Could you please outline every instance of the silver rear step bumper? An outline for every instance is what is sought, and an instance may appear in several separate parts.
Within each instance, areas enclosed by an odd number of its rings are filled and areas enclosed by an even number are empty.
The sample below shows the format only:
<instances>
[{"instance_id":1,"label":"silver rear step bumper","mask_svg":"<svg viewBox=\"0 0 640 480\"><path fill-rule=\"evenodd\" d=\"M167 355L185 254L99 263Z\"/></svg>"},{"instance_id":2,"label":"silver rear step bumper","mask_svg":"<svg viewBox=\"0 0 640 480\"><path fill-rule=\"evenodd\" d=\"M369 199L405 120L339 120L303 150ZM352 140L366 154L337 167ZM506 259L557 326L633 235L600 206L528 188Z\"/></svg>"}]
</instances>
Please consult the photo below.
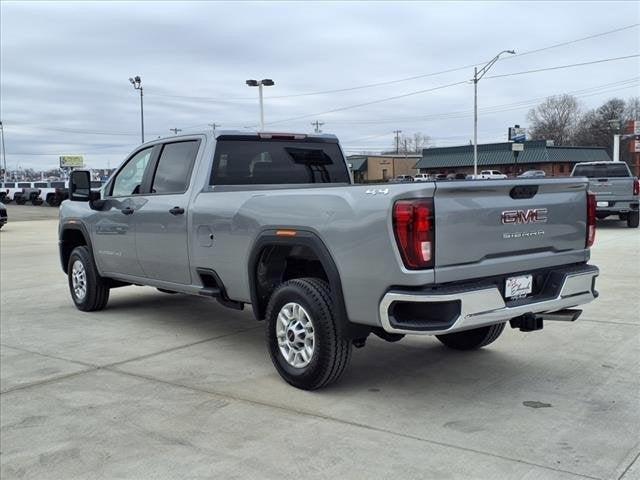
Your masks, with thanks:
<instances>
[{"instance_id":1,"label":"silver rear step bumper","mask_svg":"<svg viewBox=\"0 0 640 480\"><path fill-rule=\"evenodd\" d=\"M381 325L386 332L397 334L437 335L456 332L504 322L519 316L532 313L554 312L588 303L596 298L595 279L599 273L599 268L586 264L583 268L565 273L557 294L550 298L549 297L524 303L512 302L512 306L507 306L497 286L485 286L481 288L457 291L453 293L435 293L390 291L384 295L380 303L379 310ZM396 302L438 303L443 302L459 302L459 311L446 328L417 327L407 328L394 322L390 310Z\"/></svg>"}]
</instances>

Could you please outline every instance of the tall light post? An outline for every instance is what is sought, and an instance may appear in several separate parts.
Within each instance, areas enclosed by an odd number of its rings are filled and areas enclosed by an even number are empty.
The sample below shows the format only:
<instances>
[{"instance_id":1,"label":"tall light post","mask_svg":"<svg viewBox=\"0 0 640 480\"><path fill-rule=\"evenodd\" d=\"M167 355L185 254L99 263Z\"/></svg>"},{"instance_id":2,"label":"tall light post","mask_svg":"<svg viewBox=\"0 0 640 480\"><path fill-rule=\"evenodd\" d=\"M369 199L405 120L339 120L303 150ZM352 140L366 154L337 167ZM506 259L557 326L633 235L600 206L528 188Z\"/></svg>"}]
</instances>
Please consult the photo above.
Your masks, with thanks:
<instances>
[{"instance_id":1,"label":"tall light post","mask_svg":"<svg viewBox=\"0 0 640 480\"><path fill-rule=\"evenodd\" d=\"M260 130L263 131L264 129L264 118L263 95L263 86L272 86L276 83L271 79L263 79L259 81L254 79L249 79L251 80L246 80L246 84L251 87L258 87L259 89L260 116Z\"/></svg>"},{"instance_id":2,"label":"tall light post","mask_svg":"<svg viewBox=\"0 0 640 480\"><path fill-rule=\"evenodd\" d=\"M2 122L0 120L0 127L1 145L3 161L4 171L3 181L6 182L7 180L7 172L6 155L5 148L4 135L4 131Z\"/></svg>"},{"instance_id":3,"label":"tall light post","mask_svg":"<svg viewBox=\"0 0 640 480\"><path fill-rule=\"evenodd\" d=\"M515 50L504 50L498 54L483 67L479 71L477 67L474 67L474 75L473 79L474 87L474 144L473 142L474 150L474 177L477 176L478 159L477 152L477 127L478 123L477 102L477 86L479 81L498 60L502 54L508 53L514 55L516 54Z\"/></svg>"},{"instance_id":4,"label":"tall light post","mask_svg":"<svg viewBox=\"0 0 640 480\"><path fill-rule=\"evenodd\" d=\"M140 94L140 100L141 122L141 140L144 144L144 124L143 101L143 88L141 85L141 80L140 76L136 76L133 78L129 78L130 83L133 85L134 89L139 90Z\"/></svg>"}]
</instances>

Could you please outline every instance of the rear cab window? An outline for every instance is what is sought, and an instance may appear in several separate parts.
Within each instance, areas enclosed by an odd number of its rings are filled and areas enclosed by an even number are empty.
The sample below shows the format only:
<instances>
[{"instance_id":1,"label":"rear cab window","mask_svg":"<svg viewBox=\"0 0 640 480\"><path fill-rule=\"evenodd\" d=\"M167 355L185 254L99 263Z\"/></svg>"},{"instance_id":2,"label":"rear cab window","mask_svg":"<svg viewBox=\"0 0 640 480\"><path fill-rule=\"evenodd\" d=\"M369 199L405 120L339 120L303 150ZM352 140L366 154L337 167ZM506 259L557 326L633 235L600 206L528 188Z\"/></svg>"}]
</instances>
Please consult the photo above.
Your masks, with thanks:
<instances>
[{"instance_id":1,"label":"rear cab window","mask_svg":"<svg viewBox=\"0 0 640 480\"><path fill-rule=\"evenodd\" d=\"M291 184L350 183L350 178L344 158L337 142L332 142L321 139L286 139L278 138L268 139L251 136L220 136L216 144L214 161L210 181L210 185L258 185Z\"/></svg>"},{"instance_id":2,"label":"rear cab window","mask_svg":"<svg viewBox=\"0 0 640 480\"><path fill-rule=\"evenodd\" d=\"M572 175L577 177L600 178L631 177L631 174L626 164L621 162L611 163L613 164L602 164L580 165L576 165Z\"/></svg>"}]
</instances>

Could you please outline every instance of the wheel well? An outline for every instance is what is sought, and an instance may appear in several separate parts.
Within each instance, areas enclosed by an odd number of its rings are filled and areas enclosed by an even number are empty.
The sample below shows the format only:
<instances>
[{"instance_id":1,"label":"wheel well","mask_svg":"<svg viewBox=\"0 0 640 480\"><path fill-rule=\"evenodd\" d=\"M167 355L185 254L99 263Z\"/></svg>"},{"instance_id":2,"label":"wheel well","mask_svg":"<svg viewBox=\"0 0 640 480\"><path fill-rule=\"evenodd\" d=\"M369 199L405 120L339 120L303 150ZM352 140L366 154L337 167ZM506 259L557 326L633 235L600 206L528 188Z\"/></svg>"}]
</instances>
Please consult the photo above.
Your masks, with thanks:
<instances>
[{"instance_id":1,"label":"wheel well","mask_svg":"<svg viewBox=\"0 0 640 480\"><path fill-rule=\"evenodd\" d=\"M265 310L271 294L277 286L284 282L295 278L314 277L330 282L327 273L320 259L312 249L303 245L267 245L260 251L255 269L255 290L258 303L254 307L256 315L260 319L264 318Z\"/></svg>"},{"instance_id":2,"label":"wheel well","mask_svg":"<svg viewBox=\"0 0 640 480\"><path fill-rule=\"evenodd\" d=\"M82 231L74 229L67 229L63 231L61 238L60 249L61 262L64 272L67 273L68 264L71 253L77 246L87 245L86 239Z\"/></svg>"}]
</instances>

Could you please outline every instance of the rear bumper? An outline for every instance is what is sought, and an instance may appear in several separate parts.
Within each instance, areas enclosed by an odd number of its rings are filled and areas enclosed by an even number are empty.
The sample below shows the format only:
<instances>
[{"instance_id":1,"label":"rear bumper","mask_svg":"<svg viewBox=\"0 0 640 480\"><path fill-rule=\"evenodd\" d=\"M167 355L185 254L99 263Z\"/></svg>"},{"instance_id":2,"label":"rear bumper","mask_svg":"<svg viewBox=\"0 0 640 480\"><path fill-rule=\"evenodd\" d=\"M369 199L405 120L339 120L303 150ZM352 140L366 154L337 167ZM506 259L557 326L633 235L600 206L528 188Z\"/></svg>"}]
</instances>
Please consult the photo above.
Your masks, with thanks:
<instances>
[{"instance_id":1,"label":"rear bumper","mask_svg":"<svg viewBox=\"0 0 640 480\"><path fill-rule=\"evenodd\" d=\"M626 213L632 211L639 211L639 200L597 200L596 208L596 212L601 214L605 214L605 213L610 215L622 213ZM607 203L606 207L603 203Z\"/></svg>"},{"instance_id":2,"label":"rear bumper","mask_svg":"<svg viewBox=\"0 0 640 480\"><path fill-rule=\"evenodd\" d=\"M381 324L384 330L390 333L405 334L437 335L455 332L503 322L528 313L552 312L573 307L587 303L597 298L598 294L595 288L595 279L599 273L598 267L584 264L578 266L556 269L547 273L544 290L533 296L518 300L505 300L498 286L479 282L475 284L447 287L425 291L413 291L391 290L384 295L379 306ZM428 317L431 312L435 312L431 321Z\"/></svg>"}]
</instances>

